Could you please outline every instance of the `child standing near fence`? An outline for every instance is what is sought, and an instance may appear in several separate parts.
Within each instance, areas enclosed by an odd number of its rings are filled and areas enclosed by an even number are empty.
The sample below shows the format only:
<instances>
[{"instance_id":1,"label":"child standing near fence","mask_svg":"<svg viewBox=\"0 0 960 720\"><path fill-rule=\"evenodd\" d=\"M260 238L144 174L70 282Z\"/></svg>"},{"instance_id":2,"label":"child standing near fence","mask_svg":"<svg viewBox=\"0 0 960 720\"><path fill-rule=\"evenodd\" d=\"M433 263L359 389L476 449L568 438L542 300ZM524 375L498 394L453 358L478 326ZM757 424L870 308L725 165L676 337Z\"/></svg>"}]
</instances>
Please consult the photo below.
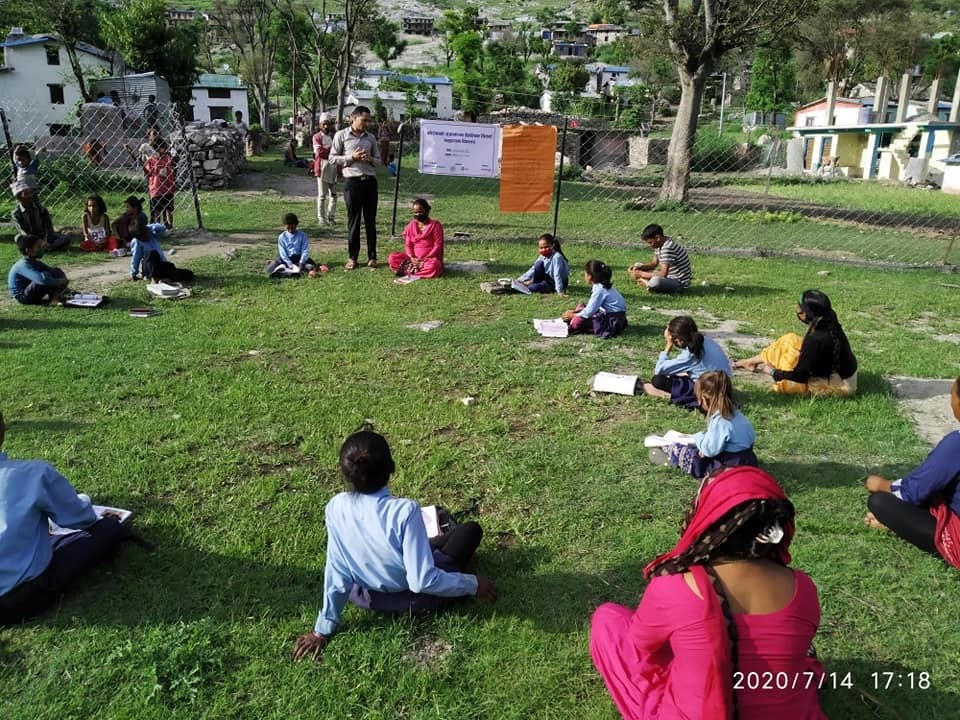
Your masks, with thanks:
<instances>
[{"instance_id":1,"label":"child standing near fence","mask_svg":"<svg viewBox=\"0 0 960 720\"><path fill-rule=\"evenodd\" d=\"M568 321L571 332L591 332L599 337L606 339L620 334L627 327L626 302L621 293L612 287L612 270L600 260L591 260L586 263L584 271L584 280L593 287L587 305L579 304L572 310L565 311L562 315L563 320Z\"/></svg>"},{"instance_id":2,"label":"child standing near fence","mask_svg":"<svg viewBox=\"0 0 960 720\"><path fill-rule=\"evenodd\" d=\"M150 222L155 223L161 222L169 229L173 229L174 197L176 189L176 182L174 162L166 140L158 138L156 148L156 154L146 159L144 163L144 171L147 176L150 201Z\"/></svg>"},{"instance_id":3,"label":"child standing near fence","mask_svg":"<svg viewBox=\"0 0 960 720\"><path fill-rule=\"evenodd\" d=\"M100 195L92 195L87 198L82 219L83 233L84 238L80 245L80 249L87 252L114 252L118 247L118 239L111 234L111 224L108 216L105 202Z\"/></svg>"}]
</instances>

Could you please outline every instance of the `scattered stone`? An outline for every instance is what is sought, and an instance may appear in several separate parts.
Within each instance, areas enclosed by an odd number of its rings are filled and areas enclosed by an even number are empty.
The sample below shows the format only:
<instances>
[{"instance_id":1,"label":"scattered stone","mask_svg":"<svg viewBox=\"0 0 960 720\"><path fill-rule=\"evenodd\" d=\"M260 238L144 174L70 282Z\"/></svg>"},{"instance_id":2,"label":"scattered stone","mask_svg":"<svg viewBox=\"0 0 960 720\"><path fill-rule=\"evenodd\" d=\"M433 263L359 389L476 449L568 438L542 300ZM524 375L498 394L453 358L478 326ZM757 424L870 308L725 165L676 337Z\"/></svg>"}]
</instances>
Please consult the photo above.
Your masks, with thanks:
<instances>
[{"instance_id":1,"label":"scattered stone","mask_svg":"<svg viewBox=\"0 0 960 720\"><path fill-rule=\"evenodd\" d=\"M450 262L445 264L445 271L452 272L475 273L484 273L489 271L486 263L482 261L469 260L471 261Z\"/></svg>"},{"instance_id":2,"label":"scattered stone","mask_svg":"<svg viewBox=\"0 0 960 720\"><path fill-rule=\"evenodd\" d=\"M443 321L437 320L433 320L420 323L415 323L405 326L409 329L418 329L424 332L428 332L432 330L440 328L444 324Z\"/></svg>"},{"instance_id":3,"label":"scattered stone","mask_svg":"<svg viewBox=\"0 0 960 720\"><path fill-rule=\"evenodd\" d=\"M475 397L471 396L468 396L461 399L460 402L465 406L469 407L475 405L476 401Z\"/></svg>"},{"instance_id":4,"label":"scattered stone","mask_svg":"<svg viewBox=\"0 0 960 720\"><path fill-rule=\"evenodd\" d=\"M911 419L918 434L931 445L938 443L945 435L957 426L950 407L950 393L953 380L927 379L898 376L890 376L888 380L894 393L906 415Z\"/></svg>"}]
</instances>

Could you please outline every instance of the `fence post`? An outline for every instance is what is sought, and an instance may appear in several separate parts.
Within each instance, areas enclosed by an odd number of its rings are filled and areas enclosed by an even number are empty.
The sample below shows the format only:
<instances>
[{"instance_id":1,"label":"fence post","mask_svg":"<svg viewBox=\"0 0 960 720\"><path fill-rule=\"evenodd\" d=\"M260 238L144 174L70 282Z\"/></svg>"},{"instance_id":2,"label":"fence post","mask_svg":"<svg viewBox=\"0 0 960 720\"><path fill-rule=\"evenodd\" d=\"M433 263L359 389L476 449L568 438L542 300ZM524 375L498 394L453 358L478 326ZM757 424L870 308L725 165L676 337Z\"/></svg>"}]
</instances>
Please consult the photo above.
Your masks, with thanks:
<instances>
[{"instance_id":1,"label":"fence post","mask_svg":"<svg viewBox=\"0 0 960 720\"><path fill-rule=\"evenodd\" d=\"M12 166L14 160L14 148L10 134L8 122L5 110L0 107L0 123L2 127L9 156L9 160ZM16 181L16 172L14 169L12 181Z\"/></svg>"},{"instance_id":2,"label":"fence post","mask_svg":"<svg viewBox=\"0 0 960 720\"><path fill-rule=\"evenodd\" d=\"M403 132L405 123L401 123L398 127L399 141L397 156L392 213L391 228L391 237L396 237L395 231L396 227L397 210L399 187L402 161L403 143L404 139Z\"/></svg>"},{"instance_id":3,"label":"fence post","mask_svg":"<svg viewBox=\"0 0 960 720\"><path fill-rule=\"evenodd\" d=\"M557 175L557 181L555 202L553 224L553 234L556 238L558 223L558 217L560 202L560 193L562 185L562 176L564 161L565 142L567 133L568 121L568 117L564 115L564 124L561 138L559 168Z\"/></svg>"},{"instance_id":4,"label":"fence post","mask_svg":"<svg viewBox=\"0 0 960 720\"><path fill-rule=\"evenodd\" d=\"M183 116L178 109L174 108L179 125L183 142L185 148L188 165L190 182L194 205L198 229L204 229L198 191L195 174L193 168L192 158L189 151L189 143L187 138Z\"/></svg>"}]
</instances>

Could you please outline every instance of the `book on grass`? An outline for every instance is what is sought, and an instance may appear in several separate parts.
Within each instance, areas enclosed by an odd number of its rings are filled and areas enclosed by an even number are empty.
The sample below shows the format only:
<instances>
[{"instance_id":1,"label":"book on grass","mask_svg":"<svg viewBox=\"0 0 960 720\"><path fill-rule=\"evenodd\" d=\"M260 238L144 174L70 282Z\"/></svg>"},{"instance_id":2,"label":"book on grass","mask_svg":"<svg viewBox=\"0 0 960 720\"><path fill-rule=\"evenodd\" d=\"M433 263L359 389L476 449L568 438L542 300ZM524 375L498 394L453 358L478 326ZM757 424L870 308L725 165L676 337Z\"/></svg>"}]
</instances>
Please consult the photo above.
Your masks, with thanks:
<instances>
[{"instance_id":1,"label":"book on grass","mask_svg":"<svg viewBox=\"0 0 960 720\"><path fill-rule=\"evenodd\" d=\"M112 514L117 516L121 524L127 523L133 514L132 510L100 505L92 505L93 508L97 515L98 519L103 517L106 514ZM49 535L66 535L80 531L82 530L61 527L51 520L48 520L49 526Z\"/></svg>"},{"instance_id":2,"label":"book on grass","mask_svg":"<svg viewBox=\"0 0 960 720\"><path fill-rule=\"evenodd\" d=\"M71 307L94 308L100 307L106 300L104 296L86 293L78 293L64 300L64 304Z\"/></svg>"},{"instance_id":3,"label":"book on grass","mask_svg":"<svg viewBox=\"0 0 960 720\"><path fill-rule=\"evenodd\" d=\"M596 392L613 393L631 396L635 394L638 381L638 376L605 372L599 372L593 377L592 384L592 390Z\"/></svg>"},{"instance_id":4,"label":"book on grass","mask_svg":"<svg viewBox=\"0 0 960 720\"><path fill-rule=\"evenodd\" d=\"M295 266L289 267L281 264L272 271L271 275L276 276L296 276L301 274L301 270L299 266Z\"/></svg>"},{"instance_id":5,"label":"book on grass","mask_svg":"<svg viewBox=\"0 0 960 720\"><path fill-rule=\"evenodd\" d=\"M160 314L158 309L150 307L134 307L130 309L129 314L132 317L149 317Z\"/></svg>"},{"instance_id":6,"label":"book on grass","mask_svg":"<svg viewBox=\"0 0 960 720\"><path fill-rule=\"evenodd\" d=\"M416 275L403 275L405 276L397 277L393 283L402 285L409 284L416 281L420 279L420 277Z\"/></svg>"},{"instance_id":7,"label":"book on grass","mask_svg":"<svg viewBox=\"0 0 960 720\"><path fill-rule=\"evenodd\" d=\"M568 337L569 333L569 328L566 322L560 317L555 319L534 319L533 324L536 330L541 336L563 338Z\"/></svg>"},{"instance_id":8,"label":"book on grass","mask_svg":"<svg viewBox=\"0 0 960 720\"><path fill-rule=\"evenodd\" d=\"M669 430L662 435L651 435L644 438L644 447L650 448L655 447L663 448L674 444L695 445L695 436L673 430Z\"/></svg>"},{"instance_id":9,"label":"book on grass","mask_svg":"<svg viewBox=\"0 0 960 720\"><path fill-rule=\"evenodd\" d=\"M530 295L532 292L529 287L522 283L515 280L511 280L510 287L515 291L524 294Z\"/></svg>"}]
</instances>

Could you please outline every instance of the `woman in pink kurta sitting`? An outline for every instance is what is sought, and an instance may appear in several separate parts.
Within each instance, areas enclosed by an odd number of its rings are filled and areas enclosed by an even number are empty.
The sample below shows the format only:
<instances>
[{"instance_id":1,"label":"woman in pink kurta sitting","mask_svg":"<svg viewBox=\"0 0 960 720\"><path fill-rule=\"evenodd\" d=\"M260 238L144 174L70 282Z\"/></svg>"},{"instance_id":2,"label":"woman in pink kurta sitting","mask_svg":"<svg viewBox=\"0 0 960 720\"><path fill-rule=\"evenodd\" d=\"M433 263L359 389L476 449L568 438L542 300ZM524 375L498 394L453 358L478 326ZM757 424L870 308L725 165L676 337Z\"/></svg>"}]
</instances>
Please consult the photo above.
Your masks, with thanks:
<instances>
[{"instance_id":1,"label":"woman in pink kurta sitting","mask_svg":"<svg viewBox=\"0 0 960 720\"><path fill-rule=\"evenodd\" d=\"M442 224L429 217L431 207L425 199L416 199L412 206L413 218L403 231L406 252L391 253L388 258L389 267L399 276L415 276L422 279L439 277L443 271L443 256L444 234Z\"/></svg>"},{"instance_id":2,"label":"woman in pink kurta sitting","mask_svg":"<svg viewBox=\"0 0 960 720\"><path fill-rule=\"evenodd\" d=\"M704 481L676 548L652 561L643 571L650 581L636 610L610 603L601 605L593 615L590 638L591 655L623 717L629 720L769 720L776 717L797 720L825 720L816 694L825 672L813 654L811 644L819 623L820 611L816 587L805 573L789 569L789 547L794 531L794 508L774 479L759 468L743 466L727 470Z\"/></svg>"}]
</instances>

